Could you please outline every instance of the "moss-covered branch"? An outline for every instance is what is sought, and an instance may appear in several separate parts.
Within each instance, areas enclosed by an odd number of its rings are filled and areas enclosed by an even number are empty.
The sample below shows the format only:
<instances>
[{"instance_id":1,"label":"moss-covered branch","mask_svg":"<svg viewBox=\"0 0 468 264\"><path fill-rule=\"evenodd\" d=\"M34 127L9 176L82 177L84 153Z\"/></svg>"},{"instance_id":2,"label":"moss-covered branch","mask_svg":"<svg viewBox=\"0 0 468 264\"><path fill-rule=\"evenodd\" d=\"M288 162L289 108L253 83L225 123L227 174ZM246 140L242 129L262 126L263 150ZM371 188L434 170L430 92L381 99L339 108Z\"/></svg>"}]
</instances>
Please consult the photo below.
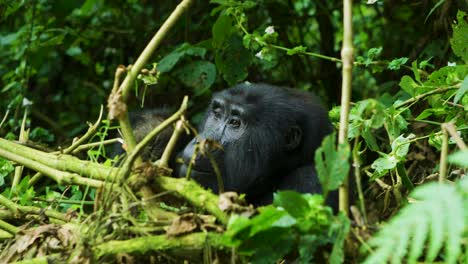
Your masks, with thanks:
<instances>
[{"instance_id":1,"label":"moss-covered branch","mask_svg":"<svg viewBox=\"0 0 468 264\"><path fill-rule=\"evenodd\" d=\"M176 237L169 237L166 235L148 236L122 241L112 241L98 245L94 249L94 255L98 258L103 256L112 254L133 253L144 254L153 251L172 250L183 249L184 251L197 250L202 250L209 241L209 246L218 247L223 247L221 235L216 233L193 233L184 236Z\"/></svg>"},{"instance_id":2,"label":"moss-covered branch","mask_svg":"<svg viewBox=\"0 0 468 264\"><path fill-rule=\"evenodd\" d=\"M0 156L11 161L18 163L43 174L51 178L59 184L62 185L73 184L93 187L96 188L102 187L105 183L103 181L81 177L81 176L75 173L71 173L58 170L28 158L19 155L12 152L6 151L0 148Z\"/></svg>"},{"instance_id":3,"label":"moss-covered branch","mask_svg":"<svg viewBox=\"0 0 468 264\"><path fill-rule=\"evenodd\" d=\"M5 231L13 235L17 233L20 229L19 228L8 223L2 220L0 220L0 229Z\"/></svg>"},{"instance_id":4,"label":"moss-covered branch","mask_svg":"<svg viewBox=\"0 0 468 264\"><path fill-rule=\"evenodd\" d=\"M60 254L53 254L51 255L43 256L26 260L15 262L11 264L42 264L57 263L61 263L61 261Z\"/></svg>"},{"instance_id":5,"label":"moss-covered branch","mask_svg":"<svg viewBox=\"0 0 468 264\"><path fill-rule=\"evenodd\" d=\"M45 209L33 206L25 206L19 205L6 198L5 196L1 195L0 196L0 204L7 208L10 212L12 212L14 216L22 214L33 214L38 215L43 214L49 217L65 222L68 222L72 220L64 214L58 212L51 209Z\"/></svg>"},{"instance_id":6,"label":"moss-covered branch","mask_svg":"<svg viewBox=\"0 0 468 264\"><path fill-rule=\"evenodd\" d=\"M72 156L66 155L65 154L57 155L52 154L41 151L0 138L0 150L4 150L16 154L47 166L54 169L64 171L73 172L93 179L102 180L113 180L119 168L113 168L88 161L84 161Z\"/></svg>"},{"instance_id":7,"label":"moss-covered branch","mask_svg":"<svg viewBox=\"0 0 468 264\"><path fill-rule=\"evenodd\" d=\"M160 176L155 179L156 184L165 190L171 191L175 191L179 195L187 200L196 207L205 209L207 211L217 217L220 222L227 225L228 220L228 216L220 209L218 205L219 197L208 190L206 190L193 180L188 180L184 178L173 178Z\"/></svg>"},{"instance_id":8,"label":"moss-covered branch","mask_svg":"<svg viewBox=\"0 0 468 264\"><path fill-rule=\"evenodd\" d=\"M105 179L116 174L118 170L117 168L106 167L95 163L80 160L74 157L65 155L56 156L51 154L40 151L0 138L0 156L25 166L31 169L40 171L54 179L61 184L75 184L88 185L92 187L101 187L106 182L97 180L85 178L78 175L91 176L100 179ZM195 206L204 209L218 218L220 222L226 224L228 219L227 215L218 208L218 196L209 191L204 189L195 182L184 179L178 179L167 177L156 177L155 182L163 189L169 191L175 191L177 195L186 199ZM150 198L155 194L152 194L149 186L144 186L143 190L145 198ZM20 152L20 155L10 152L11 149ZM130 178L134 179L140 176L135 174ZM59 169L67 169L69 172L62 171ZM16 204L10 202L13 206ZM25 157L19 156L24 154Z\"/></svg>"}]
</instances>

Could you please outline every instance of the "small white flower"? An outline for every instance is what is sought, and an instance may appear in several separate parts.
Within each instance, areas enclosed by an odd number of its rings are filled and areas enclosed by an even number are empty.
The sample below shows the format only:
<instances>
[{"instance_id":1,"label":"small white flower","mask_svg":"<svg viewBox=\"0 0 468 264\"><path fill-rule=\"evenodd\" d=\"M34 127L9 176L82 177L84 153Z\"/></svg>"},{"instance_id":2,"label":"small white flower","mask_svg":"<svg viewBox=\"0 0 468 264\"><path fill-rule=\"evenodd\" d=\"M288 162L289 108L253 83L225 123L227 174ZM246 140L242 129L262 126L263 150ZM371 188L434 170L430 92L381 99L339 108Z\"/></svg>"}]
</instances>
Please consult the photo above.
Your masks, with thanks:
<instances>
[{"instance_id":1,"label":"small white flower","mask_svg":"<svg viewBox=\"0 0 468 264\"><path fill-rule=\"evenodd\" d=\"M456 66L456 62L449 62L448 61L447 66L453 66L451 67Z\"/></svg>"},{"instance_id":2,"label":"small white flower","mask_svg":"<svg viewBox=\"0 0 468 264\"><path fill-rule=\"evenodd\" d=\"M274 33L275 32L274 27L275 26L269 26L265 29L265 33L269 35Z\"/></svg>"},{"instance_id":3,"label":"small white flower","mask_svg":"<svg viewBox=\"0 0 468 264\"><path fill-rule=\"evenodd\" d=\"M34 103L26 98L23 98L22 105L25 106L29 106L33 104Z\"/></svg>"},{"instance_id":4,"label":"small white flower","mask_svg":"<svg viewBox=\"0 0 468 264\"><path fill-rule=\"evenodd\" d=\"M368 0L367 3L368 4L373 4L377 2L379 0Z\"/></svg>"},{"instance_id":5,"label":"small white flower","mask_svg":"<svg viewBox=\"0 0 468 264\"><path fill-rule=\"evenodd\" d=\"M263 59L263 55L262 50L258 52L254 55L258 58L261 59Z\"/></svg>"}]
</instances>

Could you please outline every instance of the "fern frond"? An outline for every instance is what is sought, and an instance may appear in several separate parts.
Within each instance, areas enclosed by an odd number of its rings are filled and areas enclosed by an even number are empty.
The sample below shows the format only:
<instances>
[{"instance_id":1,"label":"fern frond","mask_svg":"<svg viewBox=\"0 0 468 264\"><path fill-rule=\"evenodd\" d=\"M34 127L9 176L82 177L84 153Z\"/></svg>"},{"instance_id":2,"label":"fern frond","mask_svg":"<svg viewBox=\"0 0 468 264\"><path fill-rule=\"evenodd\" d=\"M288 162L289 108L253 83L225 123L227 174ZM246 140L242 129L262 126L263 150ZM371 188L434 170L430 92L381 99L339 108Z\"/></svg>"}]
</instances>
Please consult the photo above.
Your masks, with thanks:
<instances>
[{"instance_id":1,"label":"fern frond","mask_svg":"<svg viewBox=\"0 0 468 264\"><path fill-rule=\"evenodd\" d=\"M412 195L418 202L406 206L377 233L368 243L374 250L365 261L364 264L385 263L402 263L407 255L405 262L410 263L416 263L419 258L423 255L425 246L427 249L425 258L426 262L432 262L440 254L443 249L445 263L454 263L461 258L463 239L467 239L464 229L468 229L468 219L464 218L468 215L466 204L468 202L467 195L468 191L463 188L467 186L464 179L463 183L458 183L458 189L455 185L432 183L416 188Z\"/></svg>"}]
</instances>

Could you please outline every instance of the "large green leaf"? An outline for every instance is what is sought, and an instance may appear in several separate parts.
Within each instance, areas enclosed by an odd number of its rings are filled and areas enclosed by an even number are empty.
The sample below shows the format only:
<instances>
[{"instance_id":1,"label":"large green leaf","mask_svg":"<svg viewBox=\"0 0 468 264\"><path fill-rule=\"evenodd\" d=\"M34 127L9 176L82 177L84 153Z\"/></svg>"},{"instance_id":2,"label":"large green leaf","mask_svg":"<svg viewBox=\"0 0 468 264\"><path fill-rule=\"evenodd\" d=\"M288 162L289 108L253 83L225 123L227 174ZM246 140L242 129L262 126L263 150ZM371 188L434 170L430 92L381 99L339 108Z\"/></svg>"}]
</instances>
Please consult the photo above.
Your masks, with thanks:
<instances>
[{"instance_id":1,"label":"large green leaf","mask_svg":"<svg viewBox=\"0 0 468 264\"><path fill-rule=\"evenodd\" d=\"M224 43L229 36L231 35L233 28L233 20L229 15L222 13L218 18L214 24L212 28L212 44L214 48L221 48Z\"/></svg>"},{"instance_id":2,"label":"large green leaf","mask_svg":"<svg viewBox=\"0 0 468 264\"><path fill-rule=\"evenodd\" d=\"M335 133L334 133L327 136L323 141L321 146L315 151L315 164L318 176L324 193L328 193L329 191L337 189L348 175L350 167L349 162L350 152L350 148L348 144L340 144L337 150L335 146Z\"/></svg>"},{"instance_id":3,"label":"large green leaf","mask_svg":"<svg viewBox=\"0 0 468 264\"><path fill-rule=\"evenodd\" d=\"M215 65L210 62L206 61L193 61L193 62L186 64L177 70L175 73L182 82L187 86L195 88L196 94L200 94L207 90L214 82L216 78L216 69Z\"/></svg>"},{"instance_id":4,"label":"large green leaf","mask_svg":"<svg viewBox=\"0 0 468 264\"><path fill-rule=\"evenodd\" d=\"M462 58L467 64L468 62L468 24L466 21L466 13L462 11L458 11L457 16L457 23L453 25L453 36L451 40L450 40L453 52L458 56Z\"/></svg>"},{"instance_id":5,"label":"large green leaf","mask_svg":"<svg viewBox=\"0 0 468 264\"><path fill-rule=\"evenodd\" d=\"M173 51L160 60L157 66L157 70L160 72L168 72L173 69L173 68L180 60L186 56L195 56L203 58L204 57L206 53L206 49L201 47L193 46L187 43L184 43Z\"/></svg>"},{"instance_id":6,"label":"large green leaf","mask_svg":"<svg viewBox=\"0 0 468 264\"><path fill-rule=\"evenodd\" d=\"M284 208L289 214L295 218L304 218L310 209L309 205L306 199L304 199L302 195L296 192L290 191L282 191L274 194L274 205L280 207Z\"/></svg>"},{"instance_id":7,"label":"large green leaf","mask_svg":"<svg viewBox=\"0 0 468 264\"><path fill-rule=\"evenodd\" d=\"M215 60L217 68L220 72L229 85L233 85L245 79L248 75L248 71L247 67L252 63L252 56L250 52L243 46L242 40L239 36L235 34L231 34L229 38L225 42L222 48L217 50Z\"/></svg>"},{"instance_id":8,"label":"large green leaf","mask_svg":"<svg viewBox=\"0 0 468 264\"><path fill-rule=\"evenodd\" d=\"M402 263L416 263L425 251L425 258L426 262L431 263L443 252L444 263L457 263L457 259L460 258L464 230L468 227L468 223L465 221L467 197L462 195L454 185L433 183L416 188L410 195L417 201L406 206L395 216L372 238L367 242L373 249L364 263ZM467 180L463 181L458 186L465 186Z\"/></svg>"},{"instance_id":9,"label":"large green leaf","mask_svg":"<svg viewBox=\"0 0 468 264\"><path fill-rule=\"evenodd\" d=\"M454 103L457 104L460 99L465 95L468 94L468 74L463 81L460 88L457 91L454 98Z\"/></svg>"},{"instance_id":10,"label":"large green leaf","mask_svg":"<svg viewBox=\"0 0 468 264\"><path fill-rule=\"evenodd\" d=\"M468 168L468 150L462 150L451 154L448 158L448 160L449 162L459 166Z\"/></svg>"}]
</instances>

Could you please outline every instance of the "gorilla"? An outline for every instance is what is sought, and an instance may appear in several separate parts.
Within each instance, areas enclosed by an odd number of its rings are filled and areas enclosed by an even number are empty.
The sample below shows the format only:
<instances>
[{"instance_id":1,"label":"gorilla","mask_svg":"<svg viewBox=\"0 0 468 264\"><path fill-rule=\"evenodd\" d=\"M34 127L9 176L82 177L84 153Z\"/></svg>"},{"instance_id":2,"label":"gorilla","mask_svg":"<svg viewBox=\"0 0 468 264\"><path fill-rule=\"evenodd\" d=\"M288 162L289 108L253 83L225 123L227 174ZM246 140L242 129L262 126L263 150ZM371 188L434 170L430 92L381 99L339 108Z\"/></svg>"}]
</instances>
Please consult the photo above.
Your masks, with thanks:
<instances>
[{"instance_id":1,"label":"gorilla","mask_svg":"<svg viewBox=\"0 0 468 264\"><path fill-rule=\"evenodd\" d=\"M182 177L186 176L191 158L195 161L192 165L189 176L203 186L212 190L216 193L218 189L217 177L212 165L213 158L222 176L225 191L233 191L246 194L247 201L256 205L264 205L272 202L274 192L280 190L292 190L304 193L321 193L321 187L315 172L313 163L315 150L319 147L324 137L332 131L332 125L328 118L327 112L313 95L304 91L264 84L243 83L215 94L212 99L198 128L199 135L191 140L178 155L183 162L175 167L176 176ZM195 153L194 148L205 139L216 142L220 147L208 149L212 160L206 155ZM329 195L328 203L333 207L337 206L336 192Z\"/></svg>"},{"instance_id":2,"label":"gorilla","mask_svg":"<svg viewBox=\"0 0 468 264\"><path fill-rule=\"evenodd\" d=\"M177 170L180 177L186 176L188 164L194 153L195 145L202 140L207 139L217 142L221 147L210 151L220 169L223 180L225 191L233 191L246 194L247 199L255 204L264 204L272 201L274 190L293 190L304 193L313 192L321 192L321 188L315 173L313 164L315 151L320 145L323 138L332 131L332 126L328 118L327 112L312 94L289 88L283 88L265 84L250 84L244 83L215 94L199 127L199 135L189 142L181 154L183 163ZM194 179L205 187L218 191L217 178L210 161L205 155L197 154L190 175Z\"/></svg>"}]
</instances>

